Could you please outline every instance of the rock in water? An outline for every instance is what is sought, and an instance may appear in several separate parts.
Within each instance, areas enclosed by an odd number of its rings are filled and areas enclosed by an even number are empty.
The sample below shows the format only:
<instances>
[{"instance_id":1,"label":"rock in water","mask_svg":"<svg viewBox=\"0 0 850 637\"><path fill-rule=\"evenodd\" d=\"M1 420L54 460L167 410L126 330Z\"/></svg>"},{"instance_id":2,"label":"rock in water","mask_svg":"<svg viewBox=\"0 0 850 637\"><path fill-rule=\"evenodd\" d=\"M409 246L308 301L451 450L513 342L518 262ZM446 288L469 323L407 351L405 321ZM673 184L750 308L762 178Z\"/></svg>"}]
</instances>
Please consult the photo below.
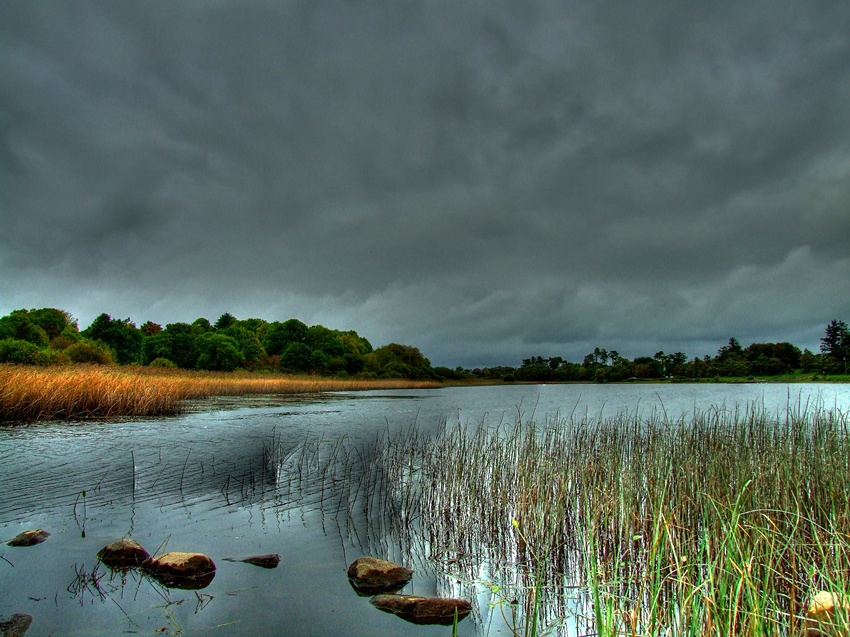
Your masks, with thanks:
<instances>
[{"instance_id":1,"label":"rock in water","mask_svg":"<svg viewBox=\"0 0 850 637\"><path fill-rule=\"evenodd\" d=\"M28 530L21 533L11 540L6 543L10 546L17 547L27 547L39 544L47 539L50 535L50 533L42 529L35 529L33 530Z\"/></svg>"},{"instance_id":2,"label":"rock in water","mask_svg":"<svg viewBox=\"0 0 850 637\"><path fill-rule=\"evenodd\" d=\"M455 598L434 598L389 594L381 594L375 596L370 602L380 610L394 614L405 620L415 624L429 624L452 625L454 621L456 612L458 621L468 616L472 609L470 602Z\"/></svg>"},{"instance_id":3,"label":"rock in water","mask_svg":"<svg viewBox=\"0 0 850 637\"><path fill-rule=\"evenodd\" d=\"M388 592L395 592L401 589L410 581L413 571L394 563L373 557L363 557L354 561L349 567L347 572L350 583L357 593L362 596L368 596Z\"/></svg>"},{"instance_id":4,"label":"rock in water","mask_svg":"<svg viewBox=\"0 0 850 637\"><path fill-rule=\"evenodd\" d=\"M98 552L97 556L107 567L115 569L123 569L141 566L150 559L149 553L135 541L129 538L124 538L106 546Z\"/></svg>"},{"instance_id":5,"label":"rock in water","mask_svg":"<svg viewBox=\"0 0 850 637\"><path fill-rule=\"evenodd\" d=\"M211 583L215 575L216 567L212 559L203 554L187 552L170 552L152 558L144 564L144 568L147 573L164 585L171 588L178 588L194 590L204 588Z\"/></svg>"},{"instance_id":6,"label":"rock in water","mask_svg":"<svg viewBox=\"0 0 850 637\"><path fill-rule=\"evenodd\" d=\"M809 605L806 615L806 637L850 637L850 599L839 594L825 591L820 591L814 596Z\"/></svg>"},{"instance_id":7,"label":"rock in water","mask_svg":"<svg viewBox=\"0 0 850 637\"><path fill-rule=\"evenodd\" d=\"M3 637L23 637L29 628L34 618L27 614L15 614L8 620L0 623L0 634Z\"/></svg>"},{"instance_id":8,"label":"rock in water","mask_svg":"<svg viewBox=\"0 0 850 637\"><path fill-rule=\"evenodd\" d=\"M225 558L226 561L247 563L269 569L277 567L280 561L280 556L277 554L268 554L264 555L260 555L248 557L243 559Z\"/></svg>"}]
</instances>

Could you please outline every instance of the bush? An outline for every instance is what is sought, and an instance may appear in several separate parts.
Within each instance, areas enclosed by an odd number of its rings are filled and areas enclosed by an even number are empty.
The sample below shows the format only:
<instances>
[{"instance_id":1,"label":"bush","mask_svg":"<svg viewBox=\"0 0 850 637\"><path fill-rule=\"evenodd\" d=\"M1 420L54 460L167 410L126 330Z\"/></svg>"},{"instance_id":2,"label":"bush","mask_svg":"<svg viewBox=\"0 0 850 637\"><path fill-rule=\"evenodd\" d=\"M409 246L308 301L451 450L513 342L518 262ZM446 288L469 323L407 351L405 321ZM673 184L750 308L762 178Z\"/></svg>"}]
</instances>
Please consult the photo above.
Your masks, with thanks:
<instances>
[{"instance_id":1,"label":"bush","mask_svg":"<svg viewBox=\"0 0 850 637\"><path fill-rule=\"evenodd\" d=\"M64 350L72 362L79 363L112 364L114 361L114 357L108 348L104 344L87 340L81 341L70 346Z\"/></svg>"},{"instance_id":2,"label":"bush","mask_svg":"<svg viewBox=\"0 0 850 637\"><path fill-rule=\"evenodd\" d=\"M177 364L168 359L163 357L159 357L151 361L149 364L150 367L159 368L177 368Z\"/></svg>"},{"instance_id":3,"label":"bush","mask_svg":"<svg viewBox=\"0 0 850 637\"><path fill-rule=\"evenodd\" d=\"M29 364L42 364L42 350L31 342L9 338L0 340L0 363Z\"/></svg>"}]
</instances>

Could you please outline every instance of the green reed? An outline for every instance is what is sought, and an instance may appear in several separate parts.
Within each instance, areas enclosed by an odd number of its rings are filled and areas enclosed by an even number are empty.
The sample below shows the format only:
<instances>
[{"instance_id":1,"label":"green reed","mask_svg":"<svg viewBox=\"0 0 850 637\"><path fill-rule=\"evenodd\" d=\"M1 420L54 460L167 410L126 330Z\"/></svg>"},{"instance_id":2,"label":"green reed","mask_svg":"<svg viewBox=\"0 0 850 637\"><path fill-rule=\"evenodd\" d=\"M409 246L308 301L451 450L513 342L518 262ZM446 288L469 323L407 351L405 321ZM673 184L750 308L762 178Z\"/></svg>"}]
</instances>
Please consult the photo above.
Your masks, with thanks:
<instances>
[{"instance_id":1,"label":"green reed","mask_svg":"<svg viewBox=\"0 0 850 637\"><path fill-rule=\"evenodd\" d=\"M483 564L490 575L494 602L514 618L508 623L516 634L533 635L571 630L573 634L664 636L800 635L807 601L817 589L847 593L850 579L850 430L847 414L817 406L799 406L771 415L758 408L712 409L673 421L660 411L646 417L624 412L612 418L574 417L537 424L528 421L490 426L445 423L434 437L414 428L380 438L373 453L332 448L330 460L312 465L323 475L359 476L355 488L339 486L321 492L338 513L360 511L379 534L391 533L408 551L423 550L449 576L469 583L469 595L480 589Z\"/></svg>"}]
</instances>

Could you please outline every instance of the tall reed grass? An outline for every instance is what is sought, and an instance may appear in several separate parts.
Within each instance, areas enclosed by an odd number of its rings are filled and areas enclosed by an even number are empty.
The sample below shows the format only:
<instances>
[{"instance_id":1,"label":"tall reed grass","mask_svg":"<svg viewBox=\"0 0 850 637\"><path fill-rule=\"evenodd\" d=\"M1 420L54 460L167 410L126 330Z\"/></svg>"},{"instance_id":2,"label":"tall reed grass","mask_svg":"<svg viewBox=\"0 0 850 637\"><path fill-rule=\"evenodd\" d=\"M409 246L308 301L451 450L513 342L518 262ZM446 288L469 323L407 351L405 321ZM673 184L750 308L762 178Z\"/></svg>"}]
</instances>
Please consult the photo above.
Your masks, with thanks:
<instances>
[{"instance_id":1,"label":"tall reed grass","mask_svg":"<svg viewBox=\"0 0 850 637\"><path fill-rule=\"evenodd\" d=\"M336 448L322 460L294 462L300 472L319 471L324 509L354 515L362 508L380 533L394 533L399 545L426 552L453 579L475 584L467 593L478 594L486 571L495 604L504 606L515 634L683 636L802 635L805 605L816 590L850 593L850 434L847 413L808 406L770 415L755 407L738 410L714 409L672 422L661 413L644 418L624 413L614 418L557 420L540 426L530 422L494 426L444 425L436 436L427 436L415 428L381 440L372 454ZM349 475L349 487L339 486L338 475Z\"/></svg>"},{"instance_id":2,"label":"tall reed grass","mask_svg":"<svg viewBox=\"0 0 850 637\"><path fill-rule=\"evenodd\" d=\"M111 418L126 416L153 416L179 413L183 409L185 400L207 398L213 396L238 396L252 394L295 394L367 389L415 388L433 386L437 383L397 380L363 380L250 374L202 372L134 367L75 366L45 368L29 366L0 365L0 422L28 422L52 419Z\"/></svg>"}]
</instances>

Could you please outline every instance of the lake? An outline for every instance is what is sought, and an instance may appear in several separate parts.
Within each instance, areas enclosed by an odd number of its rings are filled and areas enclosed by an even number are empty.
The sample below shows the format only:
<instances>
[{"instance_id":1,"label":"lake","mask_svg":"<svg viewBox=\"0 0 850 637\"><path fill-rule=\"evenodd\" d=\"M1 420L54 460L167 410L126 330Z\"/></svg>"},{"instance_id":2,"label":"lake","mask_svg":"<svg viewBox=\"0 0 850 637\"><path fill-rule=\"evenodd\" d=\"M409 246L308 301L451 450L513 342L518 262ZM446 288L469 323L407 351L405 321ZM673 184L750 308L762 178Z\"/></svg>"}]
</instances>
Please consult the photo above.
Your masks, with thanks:
<instances>
[{"instance_id":1,"label":"lake","mask_svg":"<svg viewBox=\"0 0 850 637\"><path fill-rule=\"evenodd\" d=\"M345 568L356 558L368 554L401 562L415 570L414 578L403 592L418 595L458 595L470 590L470 582L458 582L427 555L431 547L404 542L366 512L340 505L357 474L335 474L331 459L357 450L366 458L377 437L416 426L423 435L434 434L442 423L509 425L519 418L544 423L558 418L607 417L623 413L676 419L712 409L736 410L755 406L783 416L815 407L850 411L850 384L623 384L619 385L517 385L339 393L313 397L221 398L189 405L187 413L176 417L116 422L64 422L0 428L0 538L4 543L25 529L43 528L52 534L44 543L23 549L0 545L0 622L19 612L34 616L30 635L113 635L131 633L185 635L412 635L451 635L451 627L414 625L375 609L349 586ZM97 565L96 554L102 547L122 537L132 537L153 554L168 551L198 551L213 557L218 567L214 581L203 590L168 589L132 571L122 576ZM459 635L510 634L484 585L499 578L482 563L473 616L460 623ZM278 552L281 565L271 570L225 559Z\"/></svg>"}]
</instances>

